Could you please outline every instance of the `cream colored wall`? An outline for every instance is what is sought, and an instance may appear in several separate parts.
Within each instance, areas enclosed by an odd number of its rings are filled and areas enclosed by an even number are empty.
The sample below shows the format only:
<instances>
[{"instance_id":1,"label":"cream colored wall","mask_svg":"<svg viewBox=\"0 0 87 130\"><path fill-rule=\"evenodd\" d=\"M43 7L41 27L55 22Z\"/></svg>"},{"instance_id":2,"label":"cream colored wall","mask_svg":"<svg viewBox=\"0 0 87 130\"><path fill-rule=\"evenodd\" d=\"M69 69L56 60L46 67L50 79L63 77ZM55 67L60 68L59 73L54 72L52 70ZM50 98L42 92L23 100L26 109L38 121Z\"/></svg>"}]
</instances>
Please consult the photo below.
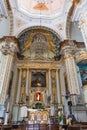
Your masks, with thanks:
<instances>
[{"instance_id":1,"label":"cream colored wall","mask_svg":"<svg viewBox=\"0 0 87 130\"><path fill-rule=\"evenodd\" d=\"M10 26L9 19L2 18L1 20L0 18L0 38L4 36L9 36L10 28Z\"/></svg>"}]
</instances>

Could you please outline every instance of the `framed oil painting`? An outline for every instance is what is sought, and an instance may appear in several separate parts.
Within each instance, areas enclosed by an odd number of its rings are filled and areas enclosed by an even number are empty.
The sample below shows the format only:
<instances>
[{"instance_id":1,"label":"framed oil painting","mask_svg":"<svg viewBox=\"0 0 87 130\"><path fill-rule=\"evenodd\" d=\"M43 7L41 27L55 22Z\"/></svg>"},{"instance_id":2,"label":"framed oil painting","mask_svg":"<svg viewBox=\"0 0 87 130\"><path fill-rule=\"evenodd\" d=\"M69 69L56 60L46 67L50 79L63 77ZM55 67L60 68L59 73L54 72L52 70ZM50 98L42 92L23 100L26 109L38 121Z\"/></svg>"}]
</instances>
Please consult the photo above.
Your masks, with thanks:
<instances>
[{"instance_id":1,"label":"framed oil painting","mask_svg":"<svg viewBox=\"0 0 87 130\"><path fill-rule=\"evenodd\" d=\"M37 71L39 70L32 70L31 73L31 87L46 87L46 71L41 70Z\"/></svg>"}]
</instances>

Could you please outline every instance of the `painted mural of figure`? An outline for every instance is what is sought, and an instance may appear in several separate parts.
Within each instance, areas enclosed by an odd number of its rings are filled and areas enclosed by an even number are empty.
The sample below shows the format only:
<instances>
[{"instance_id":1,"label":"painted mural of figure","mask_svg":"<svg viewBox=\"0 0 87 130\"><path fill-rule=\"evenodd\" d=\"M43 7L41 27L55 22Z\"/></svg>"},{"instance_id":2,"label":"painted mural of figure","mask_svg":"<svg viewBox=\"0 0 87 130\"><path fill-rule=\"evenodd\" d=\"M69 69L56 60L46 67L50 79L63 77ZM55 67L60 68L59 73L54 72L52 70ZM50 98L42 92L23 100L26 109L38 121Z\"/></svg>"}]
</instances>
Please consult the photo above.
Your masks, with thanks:
<instances>
[{"instance_id":1,"label":"painted mural of figure","mask_svg":"<svg viewBox=\"0 0 87 130\"><path fill-rule=\"evenodd\" d=\"M42 59L40 60L45 59L50 59L54 58L55 52L55 46L52 39L51 35L48 35L48 37L43 33L36 33L33 37L32 39L27 38L27 39L24 45L23 54L25 59L30 59L34 60L33 59L35 60ZM29 41L30 40L32 41Z\"/></svg>"}]
</instances>

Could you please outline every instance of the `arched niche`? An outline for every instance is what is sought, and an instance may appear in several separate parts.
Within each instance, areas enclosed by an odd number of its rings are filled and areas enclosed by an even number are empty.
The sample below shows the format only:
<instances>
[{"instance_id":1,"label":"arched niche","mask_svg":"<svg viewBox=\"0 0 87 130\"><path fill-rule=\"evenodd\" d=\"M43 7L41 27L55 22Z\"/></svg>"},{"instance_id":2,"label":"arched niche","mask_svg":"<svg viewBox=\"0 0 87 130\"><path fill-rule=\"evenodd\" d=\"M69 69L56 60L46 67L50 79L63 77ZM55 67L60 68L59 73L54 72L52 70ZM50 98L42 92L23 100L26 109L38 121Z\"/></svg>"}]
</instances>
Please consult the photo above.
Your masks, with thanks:
<instances>
[{"instance_id":1,"label":"arched niche","mask_svg":"<svg viewBox=\"0 0 87 130\"><path fill-rule=\"evenodd\" d=\"M43 41L41 41L42 43L43 44L42 48L45 47L43 51L46 50L51 51L51 53L54 52L54 56L58 56L60 55L59 50L61 39L61 37L54 31L48 28L44 27L34 26L35 27L31 27L24 30L16 37L20 40L19 41L20 45L19 52L20 55L24 55L24 51L30 48L32 48L31 46L35 46L35 45L36 44L37 44L36 46L39 46L40 46L39 41L40 40L42 40L43 37ZM35 38L37 38L37 36L39 40L38 39L38 43ZM50 48L51 49L47 49L48 48L46 47ZM35 49L32 49L32 50L33 51ZM34 45L33 43L34 43L35 43Z\"/></svg>"}]
</instances>

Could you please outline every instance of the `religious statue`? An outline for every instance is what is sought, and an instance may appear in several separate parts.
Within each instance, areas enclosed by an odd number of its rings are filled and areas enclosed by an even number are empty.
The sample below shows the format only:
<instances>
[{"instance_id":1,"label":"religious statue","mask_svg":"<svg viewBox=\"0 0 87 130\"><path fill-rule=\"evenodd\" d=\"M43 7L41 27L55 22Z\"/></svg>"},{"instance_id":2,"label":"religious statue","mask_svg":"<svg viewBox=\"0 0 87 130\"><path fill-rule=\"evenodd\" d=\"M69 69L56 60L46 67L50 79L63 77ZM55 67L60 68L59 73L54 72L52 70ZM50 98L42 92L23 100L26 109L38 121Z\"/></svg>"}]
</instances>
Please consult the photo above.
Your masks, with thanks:
<instances>
[{"instance_id":1,"label":"religious statue","mask_svg":"<svg viewBox=\"0 0 87 130\"><path fill-rule=\"evenodd\" d=\"M37 92L39 93L36 93L36 100L39 101L41 100L41 93Z\"/></svg>"}]
</instances>

